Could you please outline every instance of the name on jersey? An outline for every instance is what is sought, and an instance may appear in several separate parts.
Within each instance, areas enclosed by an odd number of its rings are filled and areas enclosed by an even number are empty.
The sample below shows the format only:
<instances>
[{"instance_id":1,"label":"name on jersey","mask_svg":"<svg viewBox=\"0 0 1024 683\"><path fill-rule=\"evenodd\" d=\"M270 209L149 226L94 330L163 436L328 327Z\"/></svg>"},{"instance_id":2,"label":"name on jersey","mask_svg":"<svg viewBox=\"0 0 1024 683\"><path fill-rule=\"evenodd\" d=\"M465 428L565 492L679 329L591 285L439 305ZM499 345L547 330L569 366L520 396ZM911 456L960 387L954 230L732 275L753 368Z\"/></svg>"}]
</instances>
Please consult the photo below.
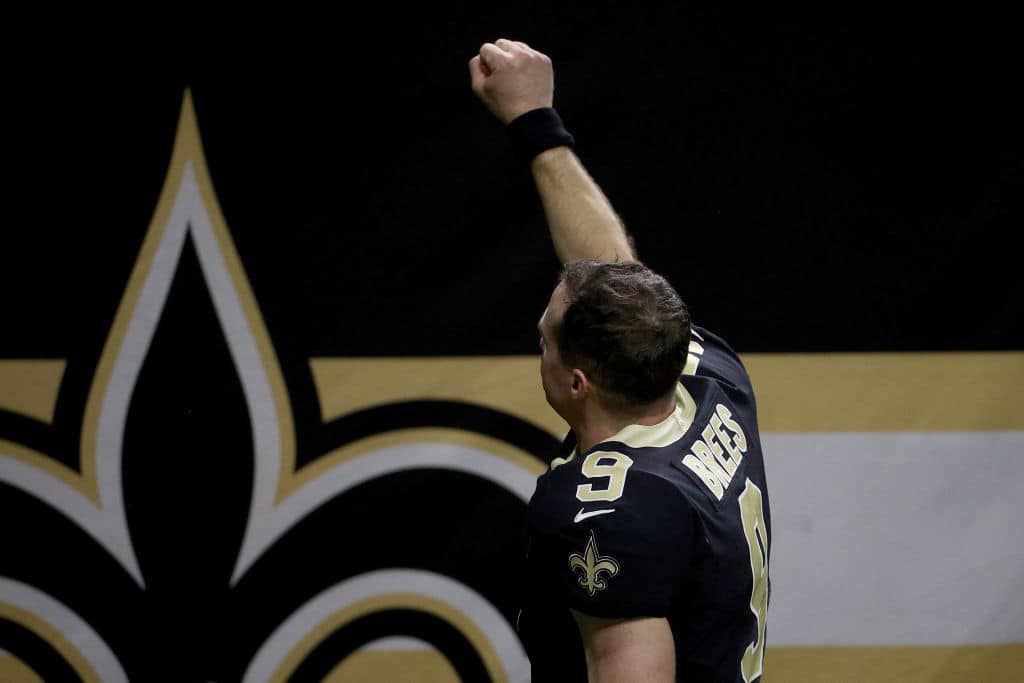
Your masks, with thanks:
<instances>
[{"instance_id":1,"label":"name on jersey","mask_svg":"<svg viewBox=\"0 0 1024 683\"><path fill-rule=\"evenodd\" d=\"M698 476L716 498L721 500L742 460L748 446L746 437L741 427L727 407L717 403L715 411L701 433L701 438L696 440L682 460L682 464Z\"/></svg>"}]
</instances>

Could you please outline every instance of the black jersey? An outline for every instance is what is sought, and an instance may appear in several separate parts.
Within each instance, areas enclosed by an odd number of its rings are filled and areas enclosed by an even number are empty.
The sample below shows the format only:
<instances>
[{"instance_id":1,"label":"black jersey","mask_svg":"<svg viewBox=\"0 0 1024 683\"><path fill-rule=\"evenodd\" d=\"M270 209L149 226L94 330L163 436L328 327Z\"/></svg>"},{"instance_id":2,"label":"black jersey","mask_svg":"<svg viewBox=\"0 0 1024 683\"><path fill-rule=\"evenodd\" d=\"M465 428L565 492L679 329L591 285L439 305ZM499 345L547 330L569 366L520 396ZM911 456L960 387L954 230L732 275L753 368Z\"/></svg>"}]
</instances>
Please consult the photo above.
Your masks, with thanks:
<instances>
[{"instance_id":1,"label":"black jersey","mask_svg":"<svg viewBox=\"0 0 1024 683\"><path fill-rule=\"evenodd\" d=\"M769 584L770 526L768 495L751 382L737 354L719 337L695 327L688 362L677 389L677 410L656 426L632 425L587 451L556 460L538 482L528 508L528 593L517 626L531 661L533 683L587 680L581 637L568 608L598 617L666 617L675 642L677 679L688 681L758 681L763 664Z\"/></svg>"}]
</instances>

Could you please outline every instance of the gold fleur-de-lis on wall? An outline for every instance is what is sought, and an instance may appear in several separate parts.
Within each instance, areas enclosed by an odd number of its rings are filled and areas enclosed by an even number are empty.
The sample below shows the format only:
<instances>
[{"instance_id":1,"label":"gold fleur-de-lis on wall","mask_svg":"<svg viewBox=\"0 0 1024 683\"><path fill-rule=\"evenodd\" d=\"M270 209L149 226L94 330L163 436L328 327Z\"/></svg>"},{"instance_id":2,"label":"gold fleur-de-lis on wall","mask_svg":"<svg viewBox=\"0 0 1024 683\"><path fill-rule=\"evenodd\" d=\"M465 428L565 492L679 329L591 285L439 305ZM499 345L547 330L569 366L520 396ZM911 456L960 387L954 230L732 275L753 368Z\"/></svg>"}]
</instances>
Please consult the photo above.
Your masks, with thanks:
<instances>
[{"instance_id":1,"label":"gold fleur-de-lis on wall","mask_svg":"<svg viewBox=\"0 0 1024 683\"><path fill-rule=\"evenodd\" d=\"M582 572L578 580L579 584L588 591L588 594L592 597L599 591L607 588L607 580L618 574L620 568L618 563L613 557L607 556L602 557L599 553L593 531L591 531L590 536L583 554L575 553L571 554L569 558L570 571L578 569ZM607 573L607 578L601 575Z\"/></svg>"}]
</instances>

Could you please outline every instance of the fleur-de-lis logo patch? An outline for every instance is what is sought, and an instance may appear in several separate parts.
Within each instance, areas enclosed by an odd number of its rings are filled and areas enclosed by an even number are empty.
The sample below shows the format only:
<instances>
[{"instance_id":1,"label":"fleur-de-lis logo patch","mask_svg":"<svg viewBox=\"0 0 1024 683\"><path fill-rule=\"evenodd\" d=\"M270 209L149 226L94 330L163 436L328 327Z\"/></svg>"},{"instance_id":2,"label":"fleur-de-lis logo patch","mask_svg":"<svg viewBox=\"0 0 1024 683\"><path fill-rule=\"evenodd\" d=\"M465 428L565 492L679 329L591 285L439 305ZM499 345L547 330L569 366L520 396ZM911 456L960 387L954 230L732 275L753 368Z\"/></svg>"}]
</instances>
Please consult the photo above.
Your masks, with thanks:
<instances>
[{"instance_id":1,"label":"fleur-de-lis logo patch","mask_svg":"<svg viewBox=\"0 0 1024 683\"><path fill-rule=\"evenodd\" d=\"M569 558L570 571L580 570L581 574L578 578L578 583L587 590L591 598L599 591L606 589L608 585L607 580L618 574L620 567L617 561L613 557L600 555L593 532L592 530L583 554L575 553L571 554Z\"/></svg>"}]
</instances>

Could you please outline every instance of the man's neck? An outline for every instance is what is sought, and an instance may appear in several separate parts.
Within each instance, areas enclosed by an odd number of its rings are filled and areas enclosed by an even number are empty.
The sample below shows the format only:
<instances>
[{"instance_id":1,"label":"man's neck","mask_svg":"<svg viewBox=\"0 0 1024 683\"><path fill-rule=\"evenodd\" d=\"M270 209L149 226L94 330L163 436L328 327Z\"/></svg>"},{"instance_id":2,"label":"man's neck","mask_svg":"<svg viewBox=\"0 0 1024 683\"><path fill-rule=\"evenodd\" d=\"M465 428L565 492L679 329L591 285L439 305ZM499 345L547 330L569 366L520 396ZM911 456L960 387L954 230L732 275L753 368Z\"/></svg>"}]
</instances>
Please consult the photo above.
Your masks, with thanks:
<instances>
[{"instance_id":1,"label":"man's neck","mask_svg":"<svg viewBox=\"0 0 1024 683\"><path fill-rule=\"evenodd\" d=\"M616 434L629 425L638 425L649 426L658 424L672 414L676 407L675 392L646 406L642 410L625 415L607 410L595 402L585 413L577 425L570 425L576 436L579 453L583 453L599 443Z\"/></svg>"}]
</instances>

